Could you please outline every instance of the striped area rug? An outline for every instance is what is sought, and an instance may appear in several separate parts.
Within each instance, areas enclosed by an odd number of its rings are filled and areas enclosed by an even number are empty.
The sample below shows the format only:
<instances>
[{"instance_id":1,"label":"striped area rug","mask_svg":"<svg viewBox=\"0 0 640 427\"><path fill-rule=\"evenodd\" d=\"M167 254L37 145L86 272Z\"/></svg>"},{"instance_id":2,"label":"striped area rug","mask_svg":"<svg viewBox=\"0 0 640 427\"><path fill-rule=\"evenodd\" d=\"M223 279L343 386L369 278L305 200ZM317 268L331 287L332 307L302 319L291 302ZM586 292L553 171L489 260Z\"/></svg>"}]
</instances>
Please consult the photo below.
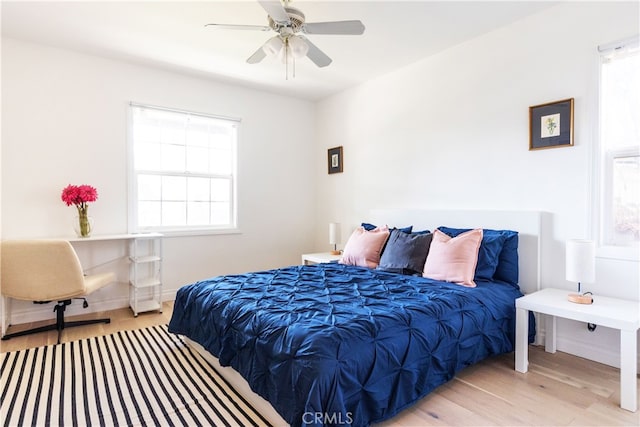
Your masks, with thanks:
<instances>
[{"instance_id":1,"label":"striped area rug","mask_svg":"<svg viewBox=\"0 0 640 427\"><path fill-rule=\"evenodd\" d=\"M72 342L0 354L0 419L5 426L24 425L95 426L148 425L175 426L194 425L217 426L269 426L268 422L221 377L198 353L187 346L180 337L168 332L165 325L133 331L121 331L115 334Z\"/></svg>"}]
</instances>

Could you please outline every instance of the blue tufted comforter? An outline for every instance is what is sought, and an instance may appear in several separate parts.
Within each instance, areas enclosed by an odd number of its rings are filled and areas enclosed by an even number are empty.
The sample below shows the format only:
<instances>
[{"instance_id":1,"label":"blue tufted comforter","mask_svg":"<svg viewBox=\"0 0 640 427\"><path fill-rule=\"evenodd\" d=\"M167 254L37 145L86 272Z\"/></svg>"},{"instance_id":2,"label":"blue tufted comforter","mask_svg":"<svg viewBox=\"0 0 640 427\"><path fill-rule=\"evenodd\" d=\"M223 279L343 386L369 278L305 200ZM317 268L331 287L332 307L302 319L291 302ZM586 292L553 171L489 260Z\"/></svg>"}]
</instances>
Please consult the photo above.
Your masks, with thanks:
<instances>
[{"instance_id":1,"label":"blue tufted comforter","mask_svg":"<svg viewBox=\"0 0 640 427\"><path fill-rule=\"evenodd\" d=\"M297 266L240 275L215 277L183 287L178 291L169 330L196 341L218 358L223 366L231 366L245 378L255 392L267 399L286 421L293 425L341 425L364 426L390 417L450 379L460 370L489 356L512 351L515 331L515 299L522 294L511 285L478 281L476 289L427 279L331 263L308 266Z\"/></svg>"}]
</instances>

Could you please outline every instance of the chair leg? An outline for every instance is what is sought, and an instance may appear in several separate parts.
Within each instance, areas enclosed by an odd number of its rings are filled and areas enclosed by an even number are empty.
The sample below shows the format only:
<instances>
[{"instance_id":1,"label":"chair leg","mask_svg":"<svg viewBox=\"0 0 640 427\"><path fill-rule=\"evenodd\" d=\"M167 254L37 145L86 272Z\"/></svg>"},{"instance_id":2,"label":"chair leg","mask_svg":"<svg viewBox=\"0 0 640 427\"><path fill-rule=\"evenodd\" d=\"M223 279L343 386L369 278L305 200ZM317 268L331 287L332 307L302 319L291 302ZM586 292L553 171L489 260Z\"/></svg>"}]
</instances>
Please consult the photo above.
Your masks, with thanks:
<instances>
[{"instance_id":1,"label":"chair leg","mask_svg":"<svg viewBox=\"0 0 640 427\"><path fill-rule=\"evenodd\" d=\"M58 337L57 342L59 345L62 331L66 328L102 323L106 324L110 323L110 318L105 318L73 321L65 322L64 317L66 306L71 304L71 300L62 300L57 303L53 311L56 312L56 323L49 325L9 334L3 336L1 340L7 340L11 338L36 333L54 330L58 330Z\"/></svg>"},{"instance_id":2,"label":"chair leg","mask_svg":"<svg viewBox=\"0 0 640 427\"><path fill-rule=\"evenodd\" d=\"M110 318L101 318L99 319L94 319L75 321L66 322L64 328L68 328L81 326L93 324L97 324L101 323L108 324L110 323ZM60 337L62 330L59 330L58 343L60 343Z\"/></svg>"},{"instance_id":3,"label":"chair leg","mask_svg":"<svg viewBox=\"0 0 640 427\"><path fill-rule=\"evenodd\" d=\"M94 319L74 321L65 322L64 317L64 313L66 309L66 306L71 304L71 300L65 300L63 301L59 301L54 309L57 315L57 320L56 324L58 332L58 339L57 343L60 344L60 340L62 332L65 328L77 327L92 324L103 323L107 324L111 322L109 318ZM84 307L88 306L85 299Z\"/></svg>"},{"instance_id":4,"label":"chair leg","mask_svg":"<svg viewBox=\"0 0 640 427\"><path fill-rule=\"evenodd\" d=\"M9 334L2 336L2 340L7 340L11 338L42 332L54 330L58 329L56 324L50 324L52 325L48 325L27 330L17 332Z\"/></svg>"},{"instance_id":5,"label":"chair leg","mask_svg":"<svg viewBox=\"0 0 640 427\"><path fill-rule=\"evenodd\" d=\"M66 309L66 306L71 304L71 300L58 301L58 302L54 308L54 312L56 312L56 325L58 333L57 344L60 344L60 340L62 331L65 328L64 313Z\"/></svg>"}]
</instances>

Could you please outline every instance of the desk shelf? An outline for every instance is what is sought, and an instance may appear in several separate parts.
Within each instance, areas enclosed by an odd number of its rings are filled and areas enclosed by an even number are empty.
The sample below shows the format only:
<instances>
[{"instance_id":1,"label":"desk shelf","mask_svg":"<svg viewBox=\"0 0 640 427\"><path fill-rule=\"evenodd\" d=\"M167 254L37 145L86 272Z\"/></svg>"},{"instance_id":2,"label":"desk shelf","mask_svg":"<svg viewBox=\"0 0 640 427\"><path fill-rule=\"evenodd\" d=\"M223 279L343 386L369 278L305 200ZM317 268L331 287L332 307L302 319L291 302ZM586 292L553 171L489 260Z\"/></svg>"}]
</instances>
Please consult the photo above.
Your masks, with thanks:
<instances>
[{"instance_id":1,"label":"desk shelf","mask_svg":"<svg viewBox=\"0 0 640 427\"><path fill-rule=\"evenodd\" d=\"M148 255L146 256L130 257L130 261L133 263L141 264L154 262L157 261L161 261L161 257L156 255Z\"/></svg>"},{"instance_id":2,"label":"desk shelf","mask_svg":"<svg viewBox=\"0 0 640 427\"><path fill-rule=\"evenodd\" d=\"M162 235L158 233L151 234L141 234L131 239L130 244L129 257L130 263L129 304L136 318L140 312L155 311L162 312Z\"/></svg>"}]
</instances>

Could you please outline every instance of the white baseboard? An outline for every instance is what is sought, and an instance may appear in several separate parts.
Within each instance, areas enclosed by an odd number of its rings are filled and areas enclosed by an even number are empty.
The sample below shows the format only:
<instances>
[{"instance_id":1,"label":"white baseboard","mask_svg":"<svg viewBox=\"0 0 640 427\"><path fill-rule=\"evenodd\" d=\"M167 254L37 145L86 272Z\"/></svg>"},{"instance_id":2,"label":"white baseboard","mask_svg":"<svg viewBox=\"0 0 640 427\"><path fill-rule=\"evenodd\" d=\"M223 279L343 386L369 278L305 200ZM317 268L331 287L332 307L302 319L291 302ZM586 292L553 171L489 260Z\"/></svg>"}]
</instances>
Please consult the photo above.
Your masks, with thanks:
<instances>
[{"instance_id":1,"label":"white baseboard","mask_svg":"<svg viewBox=\"0 0 640 427\"><path fill-rule=\"evenodd\" d=\"M585 359L590 360L620 369L620 349L618 345L615 350L596 345L592 342L588 342L580 341L568 336L556 336L556 346L558 351L574 355ZM544 340L545 334L544 330L539 330L536 336L536 344L544 346ZM637 365L638 372L640 372L640 353L639 351Z\"/></svg>"}]
</instances>

